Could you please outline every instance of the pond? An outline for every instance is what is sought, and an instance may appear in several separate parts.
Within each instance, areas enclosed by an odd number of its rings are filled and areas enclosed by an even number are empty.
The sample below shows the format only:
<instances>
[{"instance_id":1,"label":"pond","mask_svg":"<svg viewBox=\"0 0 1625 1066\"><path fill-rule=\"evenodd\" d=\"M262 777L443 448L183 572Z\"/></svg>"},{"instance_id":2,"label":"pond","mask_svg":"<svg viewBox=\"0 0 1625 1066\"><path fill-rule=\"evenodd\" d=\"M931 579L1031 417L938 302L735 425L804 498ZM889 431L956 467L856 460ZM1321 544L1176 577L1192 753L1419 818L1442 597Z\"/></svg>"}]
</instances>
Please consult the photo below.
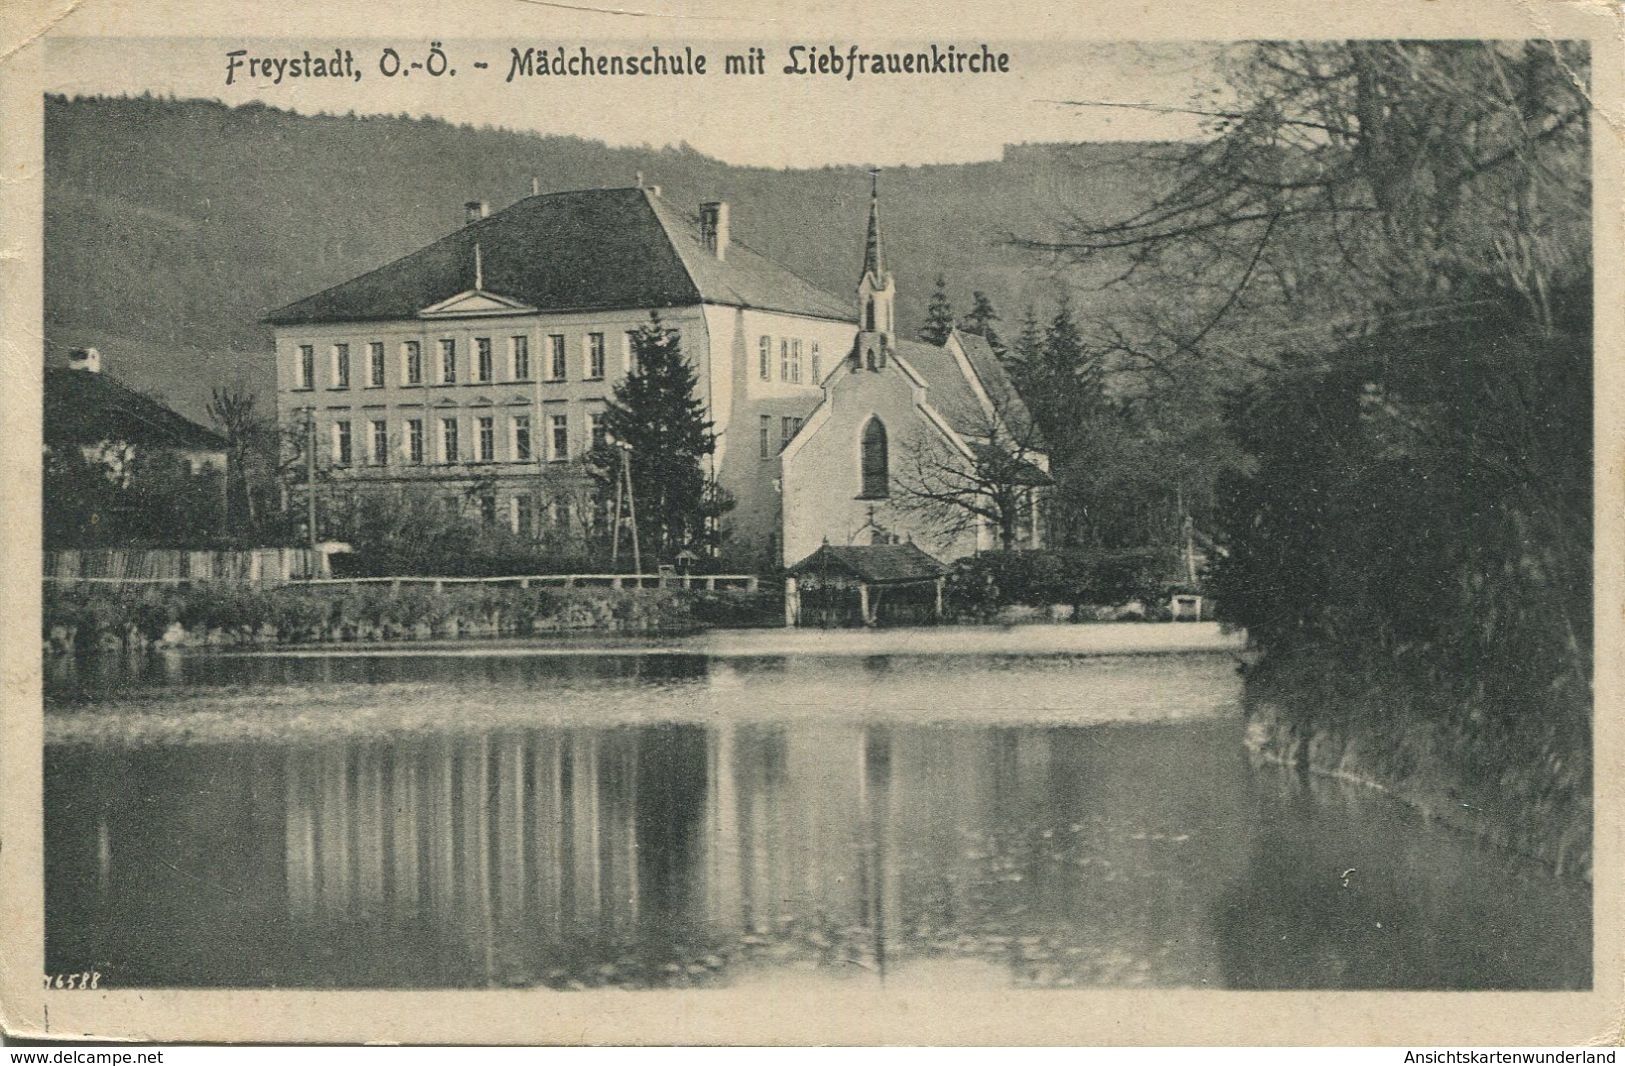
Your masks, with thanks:
<instances>
[{"instance_id":1,"label":"pond","mask_svg":"<svg viewBox=\"0 0 1625 1066\"><path fill-rule=\"evenodd\" d=\"M960 634L950 654L929 654L930 632L866 655L862 638L718 637L653 644L414 648L382 652L199 654L53 661L47 664L46 837L48 970L99 969L103 987L709 987L780 981L887 982L941 971L1003 987L1418 988L1582 988L1590 986L1590 887L1426 821L1377 791L1250 764L1243 747L1239 679L1231 653L1080 654L1034 631L1031 655Z\"/></svg>"}]
</instances>

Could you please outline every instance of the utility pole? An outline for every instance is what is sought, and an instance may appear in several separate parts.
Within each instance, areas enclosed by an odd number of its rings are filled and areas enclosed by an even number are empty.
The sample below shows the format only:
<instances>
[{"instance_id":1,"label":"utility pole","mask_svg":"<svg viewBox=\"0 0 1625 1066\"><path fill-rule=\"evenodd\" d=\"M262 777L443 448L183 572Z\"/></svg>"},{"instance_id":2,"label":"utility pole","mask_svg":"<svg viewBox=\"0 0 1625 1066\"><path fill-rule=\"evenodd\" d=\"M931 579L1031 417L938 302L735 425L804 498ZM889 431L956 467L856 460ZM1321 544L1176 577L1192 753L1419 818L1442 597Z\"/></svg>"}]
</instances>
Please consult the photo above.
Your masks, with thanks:
<instances>
[{"instance_id":1,"label":"utility pole","mask_svg":"<svg viewBox=\"0 0 1625 1066\"><path fill-rule=\"evenodd\" d=\"M612 543L611 558L612 570L618 565L618 557L619 543L623 520L623 494L625 483L624 462L617 472L617 478L614 495L614 508L612 522Z\"/></svg>"},{"instance_id":2,"label":"utility pole","mask_svg":"<svg viewBox=\"0 0 1625 1066\"><path fill-rule=\"evenodd\" d=\"M621 448L623 473L625 478L628 508L631 527L632 547L635 573L642 575L640 546L635 504L635 497L630 462L631 447L622 443Z\"/></svg>"},{"instance_id":3,"label":"utility pole","mask_svg":"<svg viewBox=\"0 0 1625 1066\"><path fill-rule=\"evenodd\" d=\"M309 548L314 552L317 544L317 531L316 522L317 510L314 481L315 475L315 455L316 441L315 408L310 406L306 411L306 478L307 500L307 527Z\"/></svg>"}]
</instances>

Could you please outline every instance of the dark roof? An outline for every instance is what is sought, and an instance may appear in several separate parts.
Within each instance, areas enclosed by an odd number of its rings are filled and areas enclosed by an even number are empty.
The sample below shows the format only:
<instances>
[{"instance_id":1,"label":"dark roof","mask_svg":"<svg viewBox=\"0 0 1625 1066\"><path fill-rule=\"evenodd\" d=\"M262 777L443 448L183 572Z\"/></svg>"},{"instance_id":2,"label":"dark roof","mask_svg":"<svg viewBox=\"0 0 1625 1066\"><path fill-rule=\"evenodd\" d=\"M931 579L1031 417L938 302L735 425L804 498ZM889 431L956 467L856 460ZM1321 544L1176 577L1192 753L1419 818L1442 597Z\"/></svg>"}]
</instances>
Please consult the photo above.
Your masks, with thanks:
<instances>
[{"instance_id":1,"label":"dark roof","mask_svg":"<svg viewBox=\"0 0 1625 1066\"><path fill-rule=\"evenodd\" d=\"M1053 478L1034 463L988 444L979 442L970 442L969 446L979 459L988 463L983 469L990 476L1004 464L1008 464L1008 478L1004 484L1027 486L1045 486L1054 484ZM1000 479L1004 480L1001 472Z\"/></svg>"},{"instance_id":2,"label":"dark roof","mask_svg":"<svg viewBox=\"0 0 1625 1066\"><path fill-rule=\"evenodd\" d=\"M228 443L219 435L103 373L61 368L45 369L43 436L47 443L97 444L106 441L123 441L131 444L196 450L223 451Z\"/></svg>"},{"instance_id":3,"label":"dark roof","mask_svg":"<svg viewBox=\"0 0 1625 1066\"><path fill-rule=\"evenodd\" d=\"M912 543L892 545L857 545L839 546L826 543L809 556L790 568L790 573L801 574L834 566L867 583L880 584L933 580L946 573L946 568L936 559Z\"/></svg>"},{"instance_id":4,"label":"dark roof","mask_svg":"<svg viewBox=\"0 0 1625 1066\"><path fill-rule=\"evenodd\" d=\"M990 428L990 420L952 353L945 348L918 341L900 339L895 342L898 353L924 377L928 387L927 400L948 422L957 433L974 437L986 436Z\"/></svg>"},{"instance_id":5,"label":"dark roof","mask_svg":"<svg viewBox=\"0 0 1625 1066\"><path fill-rule=\"evenodd\" d=\"M528 197L489 217L470 224L420 250L363 275L273 311L265 320L273 325L410 319L424 308L475 288L474 247L479 245L484 290L545 311L651 309L708 303L748 307L844 321L855 320L852 303L828 293L735 240L720 261L699 240L697 220L682 214L645 188L573 190Z\"/></svg>"},{"instance_id":6,"label":"dark roof","mask_svg":"<svg viewBox=\"0 0 1625 1066\"><path fill-rule=\"evenodd\" d=\"M724 259L719 260L701 243L697 217L685 215L661 198L650 195L648 200L705 303L791 313L843 322L856 323L856 299L833 295L735 238L730 241Z\"/></svg>"},{"instance_id":7,"label":"dark roof","mask_svg":"<svg viewBox=\"0 0 1625 1066\"><path fill-rule=\"evenodd\" d=\"M1030 412L1010 379L1002 360L983 336L956 329L955 333L985 391L993 401L1002 419L1017 433L1029 437L1035 432Z\"/></svg>"}]
</instances>

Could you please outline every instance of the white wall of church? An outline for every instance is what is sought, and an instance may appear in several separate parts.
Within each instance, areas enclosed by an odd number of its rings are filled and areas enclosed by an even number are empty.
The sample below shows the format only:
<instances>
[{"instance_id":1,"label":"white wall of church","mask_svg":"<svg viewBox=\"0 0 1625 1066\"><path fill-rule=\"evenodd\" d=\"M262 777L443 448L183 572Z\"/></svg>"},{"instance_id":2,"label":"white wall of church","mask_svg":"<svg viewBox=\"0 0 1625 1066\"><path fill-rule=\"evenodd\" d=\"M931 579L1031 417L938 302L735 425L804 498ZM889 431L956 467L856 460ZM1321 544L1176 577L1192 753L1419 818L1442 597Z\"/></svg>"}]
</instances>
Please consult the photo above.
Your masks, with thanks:
<instances>
[{"instance_id":1,"label":"white wall of church","mask_svg":"<svg viewBox=\"0 0 1625 1066\"><path fill-rule=\"evenodd\" d=\"M704 314L716 364L713 415L719 437L715 459L718 482L734 496L735 506L725 519L728 554L748 559L766 551L779 535L781 514L779 452L790 435L822 401L818 378L827 378L847 354L856 331L855 324L733 307L706 305Z\"/></svg>"},{"instance_id":2,"label":"white wall of church","mask_svg":"<svg viewBox=\"0 0 1625 1066\"><path fill-rule=\"evenodd\" d=\"M914 384L894 362L881 371L841 369L828 379L829 404L801 440L782 456L783 512L784 535L782 561L791 566L813 552L827 539L832 544L868 544L871 520L897 536L912 541L942 561L950 561L977 551L977 539L972 533L949 538L934 532L926 517L906 507L896 492L895 476L910 447L917 447L922 435L937 433L917 404ZM887 431L892 490L889 499L862 499L862 433L870 418L879 417Z\"/></svg>"}]
</instances>

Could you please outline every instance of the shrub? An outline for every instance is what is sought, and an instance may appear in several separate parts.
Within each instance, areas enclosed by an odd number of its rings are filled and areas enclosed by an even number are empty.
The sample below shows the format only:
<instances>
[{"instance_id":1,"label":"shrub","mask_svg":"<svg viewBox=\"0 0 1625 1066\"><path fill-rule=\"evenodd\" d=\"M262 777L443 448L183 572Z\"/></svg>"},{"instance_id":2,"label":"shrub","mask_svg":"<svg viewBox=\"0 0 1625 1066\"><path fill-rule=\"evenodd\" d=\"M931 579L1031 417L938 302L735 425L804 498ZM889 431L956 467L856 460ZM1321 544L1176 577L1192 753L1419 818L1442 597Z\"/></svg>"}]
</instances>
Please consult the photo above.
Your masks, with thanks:
<instances>
[{"instance_id":1,"label":"shrub","mask_svg":"<svg viewBox=\"0 0 1625 1066\"><path fill-rule=\"evenodd\" d=\"M148 639L154 641L162 639L172 625L179 620L179 607L174 597L159 589L148 588L141 591L135 598L131 608L131 617L138 630Z\"/></svg>"}]
</instances>

